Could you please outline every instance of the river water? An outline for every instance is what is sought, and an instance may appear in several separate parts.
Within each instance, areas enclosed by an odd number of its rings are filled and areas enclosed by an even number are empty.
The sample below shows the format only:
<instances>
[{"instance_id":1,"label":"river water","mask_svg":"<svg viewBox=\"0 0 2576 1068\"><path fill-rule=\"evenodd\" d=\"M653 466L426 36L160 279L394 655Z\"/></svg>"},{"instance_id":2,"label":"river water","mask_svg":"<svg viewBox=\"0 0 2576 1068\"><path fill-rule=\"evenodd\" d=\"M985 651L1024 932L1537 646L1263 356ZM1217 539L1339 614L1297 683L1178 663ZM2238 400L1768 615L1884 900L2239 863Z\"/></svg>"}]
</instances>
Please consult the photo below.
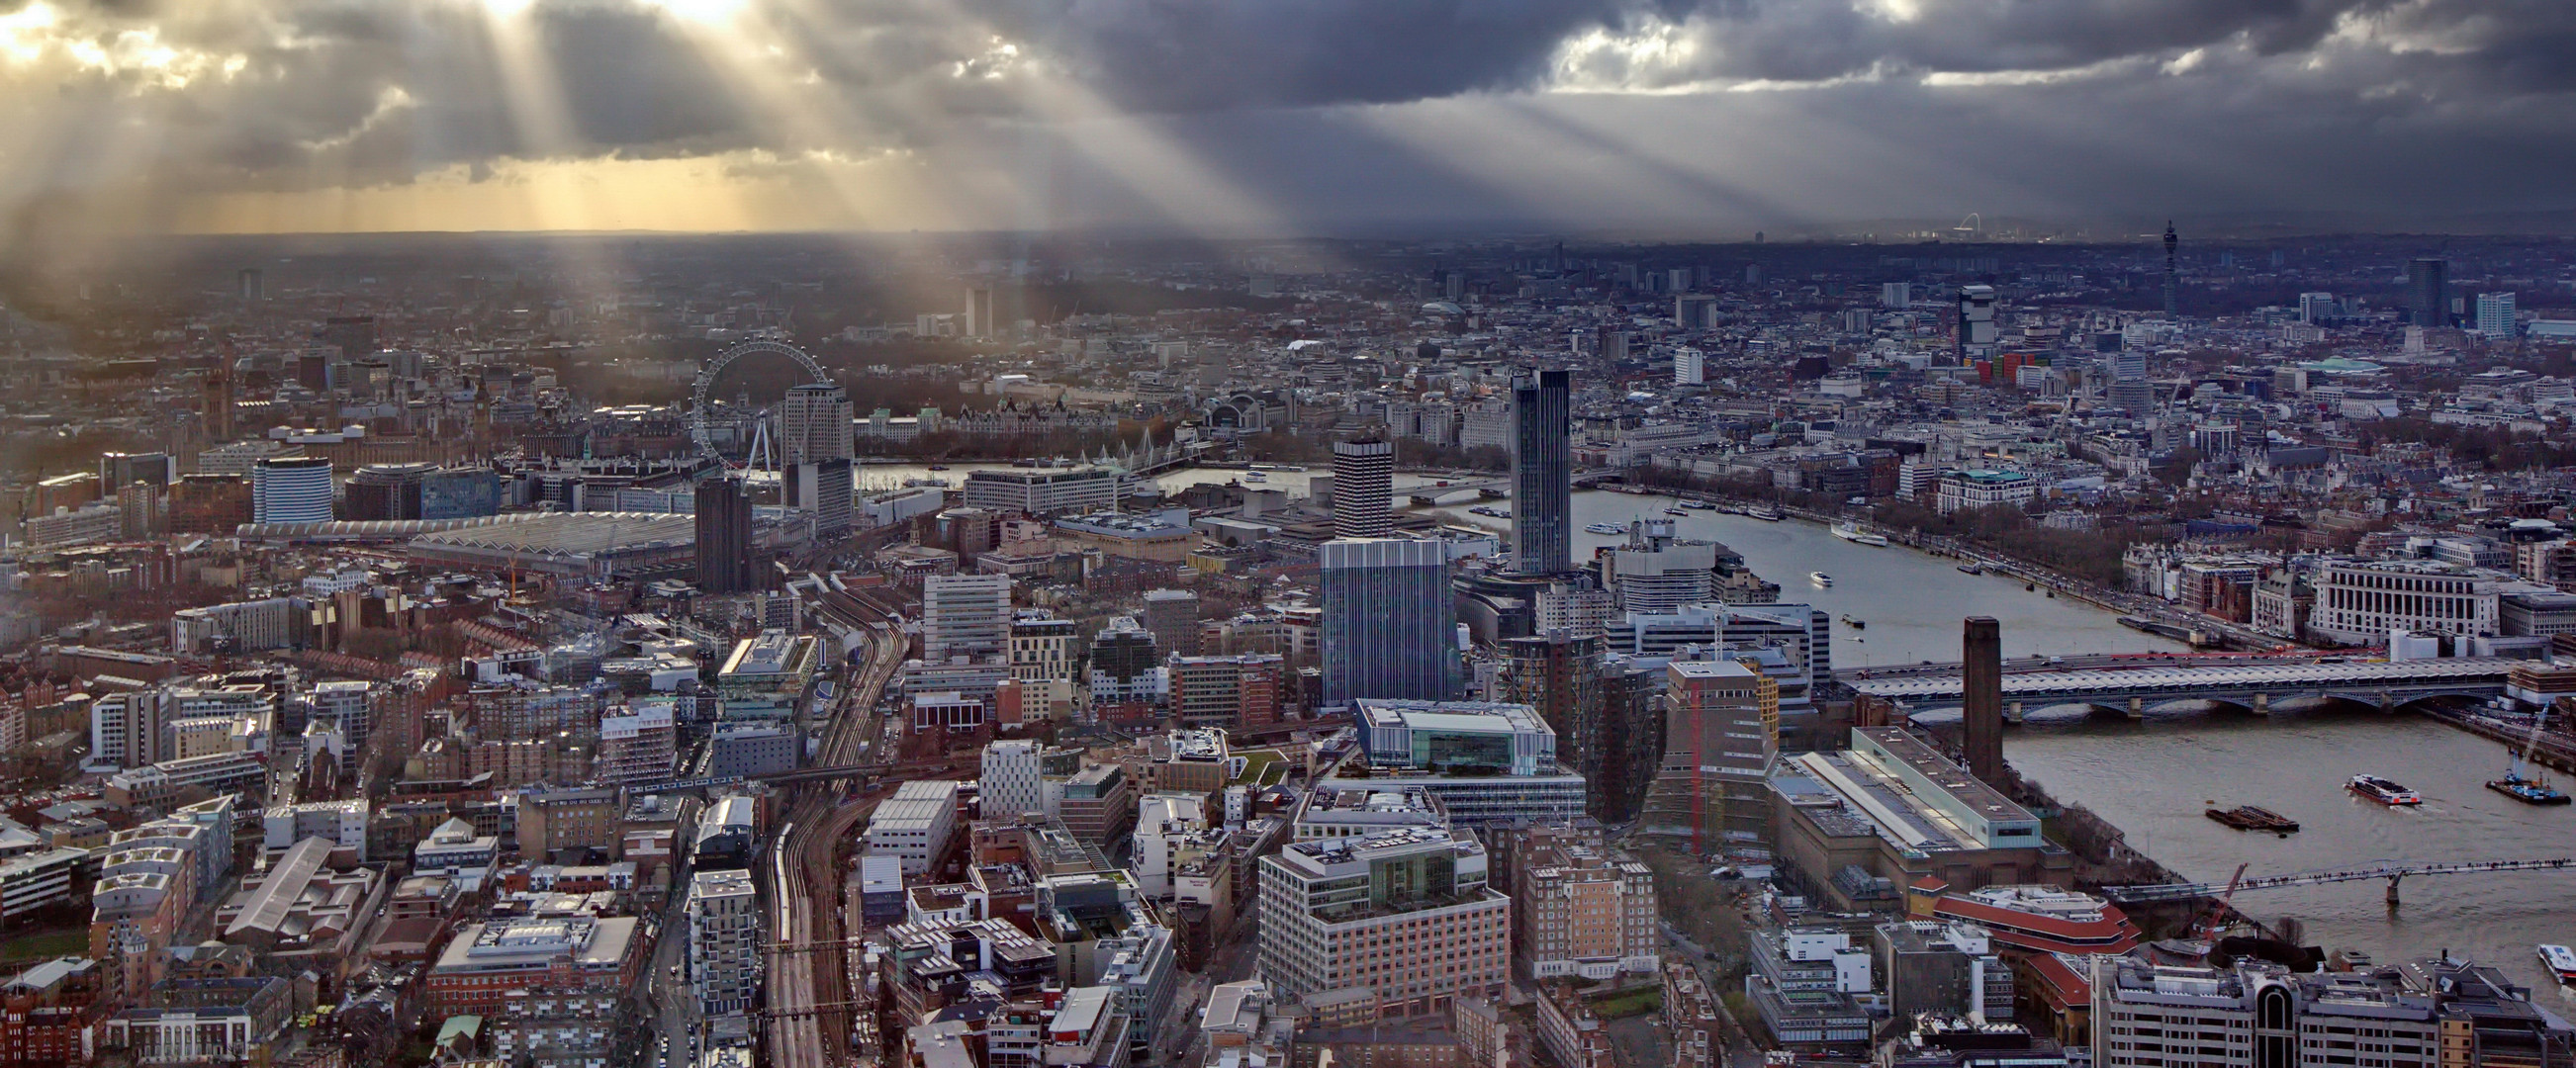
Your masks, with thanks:
<instances>
[{"instance_id":1,"label":"river water","mask_svg":"<svg viewBox=\"0 0 2576 1068\"><path fill-rule=\"evenodd\" d=\"M2137 721L2069 709L2038 710L2006 736L2007 759L2062 801L2083 804L2123 829L2134 846L2193 879L2224 883L2241 863L2254 875L2338 869L2385 859L2428 861L2541 858L2576 855L2576 807L2535 809L2482 788L2506 768L2504 747L2422 717L2332 706L2278 710L2268 717L2180 706ZM2007 656L2177 650L2178 644L2119 625L2111 613L2064 597L2051 599L2007 578L1963 575L1952 561L1896 547L1878 548L1842 541L1817 524L1694 511L1678 520L1682 534L1725 542L1762 576L1783 586L1782 598L1867 621L1865 631L1836 624L1836 668L1957 660L1962 616L1998 617ZM2451 952L2503 967L2561 1012L2576 1011L2576 994L2559 989L2534 958L2537 942L2576 943L2576 874L2425 877L2402 885L2400 908L2388 910L2381 881L2249 892L2234 903L2257 919L2300 918L2313 945L2364 950L2385 963ZM1575 494L1577 525L1665 517L1666 499L1596 491ZM2303 831L2285 838L2234 831L2204 817L2208 803L2261 805L2302 822ZM2384 774L2424 794L2420 809L2398 811L2362 801L2342 788L2352 774ZM1467 515L1461 507L1438 510L1458 521L1500 530L1508 521ZM1577 533L1577 557L1621 538ZM1830 589L1807 581L1811 570L1834 576Z\"/></svg>"},{"instance_id":2,"label":"river water","mask_svg":"<svg viewBox=\"0 0 2576 1068\"><path fill-rule=\"evenodd\" d=\"M2124 830L2133 845L2190 878L2224 883L2241 863L2254 875L2337 869L2388 859L2427 861L2541 858L2576 855L2576 807L2535 809L2482 788L2505 767L2504 747L2424 718L2334 707L2276 709L2269 717L2184 708L2152 712L2145 720L2042 709L2007 734L2007 759L2063 801L2084 804ZM1822 526L1793 520L1775 523L1705 511L1677 517L1683 535L1719 540L1743 556L1752 570L1783 587L1782 598L1867 622L1865 630L1837 623L1834 654L1838 669L1958 659L1961 617L1998 617L2007 656L2175 650L2178 644L2118 625L2112 614L2076 601L2024 590L2018 581L1960 574L1952 561L1898 548L1869 547L1835 539ZM2264 921L2298 917L2313 945L2364 950L2386 963L2451 951L2505 969L2555 1010L2576 1013L2576 994L2556 987L2533 956L2537 942L2576 943L2576 874L2423 877L2403 885L2400 908L2388 910L2381 881L2249 892L2234 903ZM1662 517L1670 499L1585 490L1574 495L1575 525ZM2202 815L2208 803L2261 805L2302 822L2304 830L2287 838L2233 831ZM2342 789L2350 775L2384 774L2424 794L2422 808L2396 811L2362 801ZM1235 471L1190 469L1157 479L1166 488L1241 478ZM1432 510L1451 522L1503 532L1509 521L1471 515L1460 505ZM863 468L863 485L927 473L919 466ZM1304 472L1267 472L1263 485L1303 494ZM1622 539L1576 532L1576 556ZM1830 589L1809 582L1813 570L1834 576ZM1428 480L1398 475L1399 491Z\"/></svg>"}]
</instances>

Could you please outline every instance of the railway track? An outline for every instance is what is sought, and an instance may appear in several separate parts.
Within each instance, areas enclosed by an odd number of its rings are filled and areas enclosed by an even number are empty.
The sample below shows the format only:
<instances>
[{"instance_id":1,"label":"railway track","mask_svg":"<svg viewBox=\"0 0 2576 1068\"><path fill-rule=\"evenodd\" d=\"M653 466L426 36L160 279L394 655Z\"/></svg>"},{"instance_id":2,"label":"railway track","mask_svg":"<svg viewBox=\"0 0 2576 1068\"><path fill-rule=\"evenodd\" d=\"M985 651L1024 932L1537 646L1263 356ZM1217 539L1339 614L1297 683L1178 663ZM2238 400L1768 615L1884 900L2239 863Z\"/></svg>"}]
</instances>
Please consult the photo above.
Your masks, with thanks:
<instances>
[{"instance_id":1,"label":"railway track","mask_svg":"<svg viewBox=\"0 0 2576 1068\"><path fill-rule=\"evenodd\" d=\"M839 942L844 938L841 911L844 862L855 828L874 809L874 800L845 801L828 782L789 785L788 824L772 849L773 892L770 987L767 1011L771 1056L777 1068L839 1068L856 1062L850 1043L853 1016L868 1011L854 997L846 955L827 955L788 949L801 944ZM870 635L870 658L835 710L818 751L818 764L838 765L856 762L860 745L877 730L876 705L901 662L904 645L889 613L870 600L835 591L825 594L825 610Z\"/></svg>"}]
</instances>

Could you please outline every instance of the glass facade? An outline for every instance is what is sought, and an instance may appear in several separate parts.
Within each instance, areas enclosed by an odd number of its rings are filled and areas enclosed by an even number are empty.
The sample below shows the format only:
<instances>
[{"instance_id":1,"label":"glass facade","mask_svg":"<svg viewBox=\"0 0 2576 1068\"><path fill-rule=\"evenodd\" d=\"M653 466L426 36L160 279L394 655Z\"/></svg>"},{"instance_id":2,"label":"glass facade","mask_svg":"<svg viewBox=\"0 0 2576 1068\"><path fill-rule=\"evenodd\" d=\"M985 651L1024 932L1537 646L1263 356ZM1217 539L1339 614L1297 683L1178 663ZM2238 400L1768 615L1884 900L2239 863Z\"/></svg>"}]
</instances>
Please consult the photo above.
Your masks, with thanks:
<instances>
[{"instance_id":1,"label":"glass facade","mask_svg":"<svg viewBox=\"0 0 2576 1068\"><path fill-rule=\"evenodd\" d=\"M1509 772L1513 762L1513 736L1507 733L1485 732L1449 732L1433 730L1416 730L1412 732L1413 760L1417 766L1443 771L1470 769L1489 769L1498 773Z\"/></svg>"},{"instance_id":2,"label":"glass facade","mask_svg":"<svg viewBox=\"0 0 2576 1068\"><path fill-rule=\"evenodd\" d=\"M1453 693L1457 671L1454 607L1448 581L1445 546L1437 542L1393 539L1354 539L1329 541L1319 547L1319 576L1323 599L1322 658L1324 674L1323 703L1333 705L1367 697L1446 701Z\"/></svg>"},{"instance_id":3,"label":"glass facade","mask_svg":"<svg viewBox=\"0 0 2576 1068\"><path fill-rule=\"evenodd\" d=\"M1511 455L1512 507L1511 549L1513 571L1525 575L1553 575L1571 570L1571 468L1570 371L1548 370L1514 379L1512 408L1513 434Z\"/></svg>"}]
</instances>

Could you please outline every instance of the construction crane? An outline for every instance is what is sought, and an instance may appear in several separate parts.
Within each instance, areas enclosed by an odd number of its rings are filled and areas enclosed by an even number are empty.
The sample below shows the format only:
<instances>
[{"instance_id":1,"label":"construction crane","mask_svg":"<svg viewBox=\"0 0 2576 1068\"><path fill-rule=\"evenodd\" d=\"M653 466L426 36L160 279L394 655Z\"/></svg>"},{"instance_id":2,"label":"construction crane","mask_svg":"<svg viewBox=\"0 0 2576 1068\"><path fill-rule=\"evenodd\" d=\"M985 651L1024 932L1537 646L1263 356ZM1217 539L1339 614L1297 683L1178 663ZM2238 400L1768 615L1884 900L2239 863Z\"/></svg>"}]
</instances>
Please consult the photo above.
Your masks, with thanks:
<instances>
[{"instance_id":1,"label":"construction crane","mask_svg":"<svg viewBox=\"0 0 2576 1068\"><path fill-rule=\"evenodd\" d=\"M2233 895L2241 884L2249 864L2241 863L2231 878L2225 890L2215 901L2202 931L2202 940L2210 943L2214 949L2218 939L2219 932L2224 925L2231 905Z\"/></svg>"}]
</instances>

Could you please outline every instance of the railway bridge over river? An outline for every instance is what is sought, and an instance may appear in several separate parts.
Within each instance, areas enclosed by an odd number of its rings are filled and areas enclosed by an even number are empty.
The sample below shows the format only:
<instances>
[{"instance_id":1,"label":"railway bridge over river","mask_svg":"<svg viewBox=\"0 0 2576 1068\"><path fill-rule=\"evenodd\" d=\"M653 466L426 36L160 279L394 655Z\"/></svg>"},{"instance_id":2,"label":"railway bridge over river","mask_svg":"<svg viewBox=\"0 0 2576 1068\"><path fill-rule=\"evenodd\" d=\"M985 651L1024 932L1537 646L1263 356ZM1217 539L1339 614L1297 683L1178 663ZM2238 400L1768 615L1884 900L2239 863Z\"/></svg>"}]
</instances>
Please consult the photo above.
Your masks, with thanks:
<instances>
[{"instance_id":1,"label":"railway bridge over river","mask_svg":"<svg viewBox=\"0 0 2576 1068\"><path fill-rule=\"evenodd\" d=\"M2214 702L2266 715L2274 704L2295 700L2338 700L2391 711L2407 704L2437 698L2478 699L2503 695L2511 671L2533 662L2509 658L2452 658L2393 661L2335 658L2300 661L2269 657L2267 661L2205 664L2150 663L2133 666L2099 666L2093 663L2011 671L2001 679L2007 721L2020 722L2027 710L2054 706L2087 705L2141 718L2149 708L2183 702ZM1963 684L1956 666L1902 669L1884 678L1852 673L1840 679L1866 699L1889 704L1899 716L1962 707Z\"/></svg>"}]
</instances>

